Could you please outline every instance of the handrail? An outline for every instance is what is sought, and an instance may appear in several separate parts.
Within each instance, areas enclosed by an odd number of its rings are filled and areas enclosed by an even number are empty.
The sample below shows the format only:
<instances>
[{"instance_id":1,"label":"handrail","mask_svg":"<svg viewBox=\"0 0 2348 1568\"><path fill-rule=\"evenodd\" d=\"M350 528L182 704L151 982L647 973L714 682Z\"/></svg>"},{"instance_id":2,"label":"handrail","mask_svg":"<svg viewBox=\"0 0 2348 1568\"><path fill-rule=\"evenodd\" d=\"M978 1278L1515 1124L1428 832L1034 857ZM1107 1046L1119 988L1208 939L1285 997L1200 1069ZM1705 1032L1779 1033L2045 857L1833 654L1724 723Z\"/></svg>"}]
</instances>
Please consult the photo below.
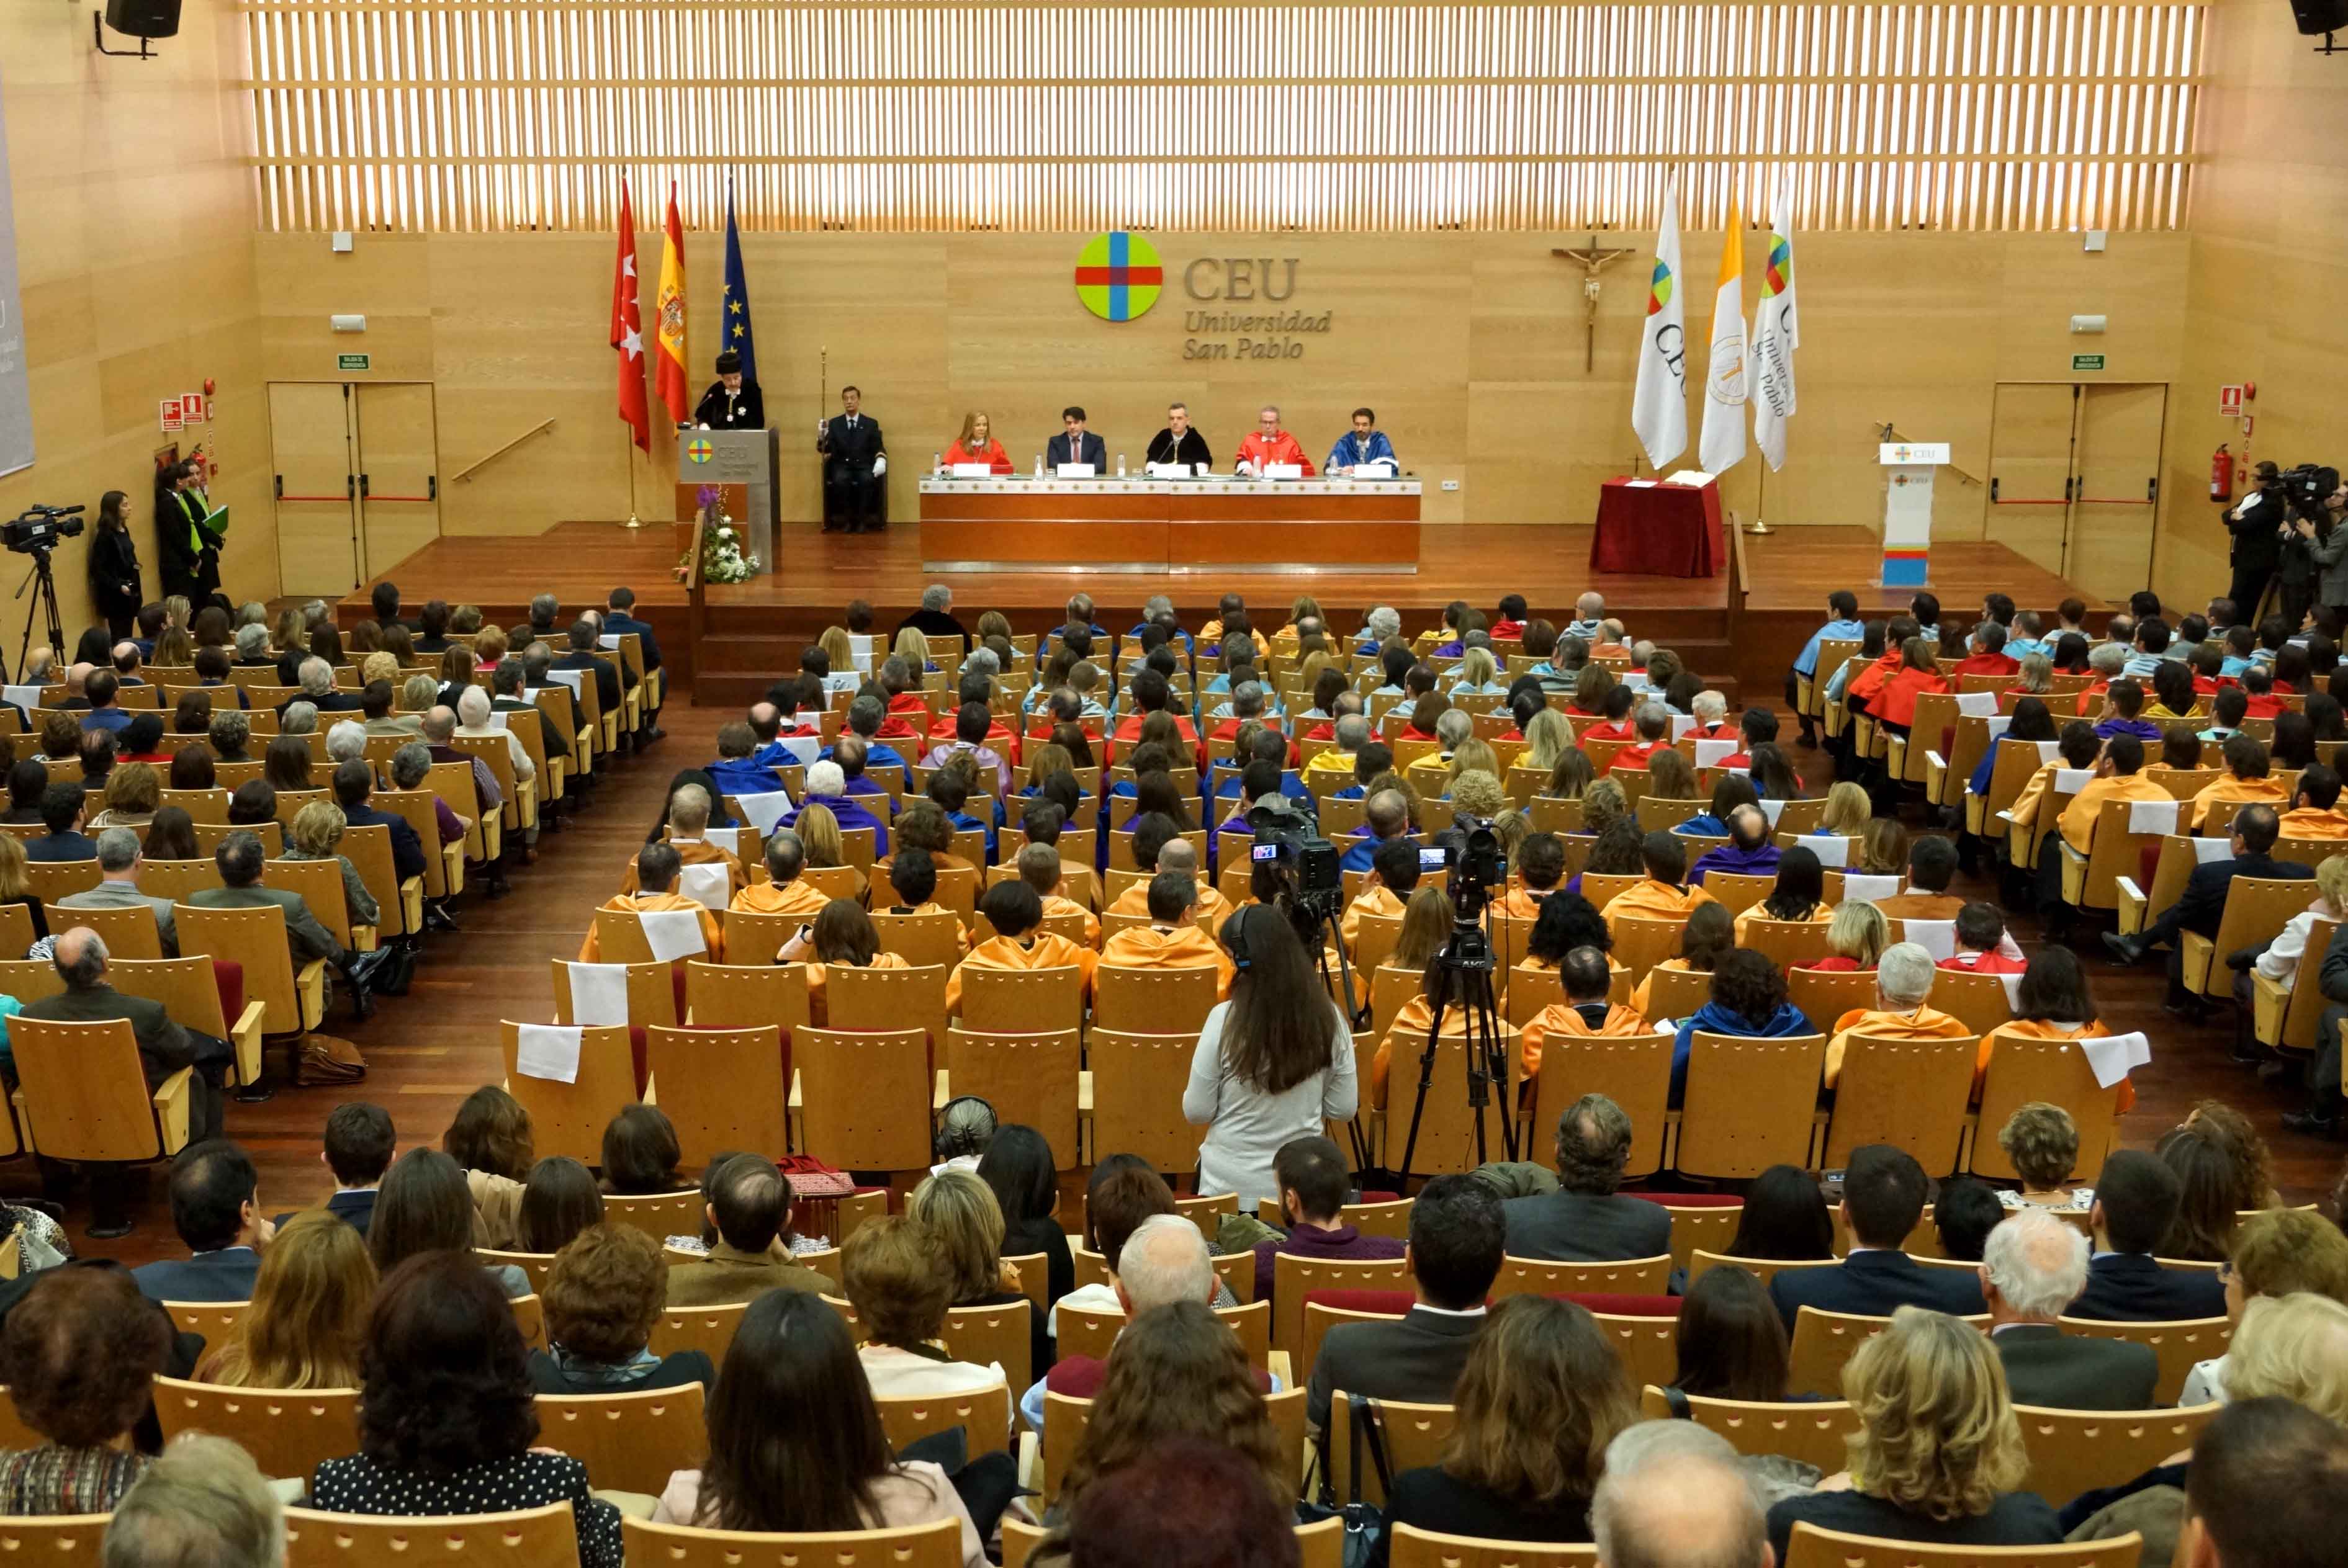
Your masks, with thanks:
<instances>
[{"instance_id":1,"label":"handrail","mask_svg":"<svg viewBox=\"0 0 2348 1568\"><path fill-rule=\"evenodd\" d=\"M507 453L531 436L550 428L555 423L554 416L550 416L452 476L451 483L465 481L477 470Z\"/></svg>"}]
</instances>

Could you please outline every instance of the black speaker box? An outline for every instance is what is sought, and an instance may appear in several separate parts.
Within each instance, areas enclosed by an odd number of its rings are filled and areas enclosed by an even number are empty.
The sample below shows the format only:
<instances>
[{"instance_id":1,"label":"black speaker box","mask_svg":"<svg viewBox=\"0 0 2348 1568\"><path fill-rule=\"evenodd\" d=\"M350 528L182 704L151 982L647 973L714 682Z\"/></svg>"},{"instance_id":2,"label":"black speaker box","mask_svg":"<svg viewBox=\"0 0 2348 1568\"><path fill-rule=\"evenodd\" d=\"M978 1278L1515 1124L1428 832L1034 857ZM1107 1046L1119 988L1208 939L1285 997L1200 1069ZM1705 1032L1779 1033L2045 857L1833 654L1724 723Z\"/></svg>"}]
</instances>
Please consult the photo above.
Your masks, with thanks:
<instances>
[{"instance_id":1,"label":"black speaker box","mask_svg":"<svg viewBox=\"0 0 2348 1568\"><path fill-rule=\"evenodd\" d=\"M175 36L180 26L180 0L107 0L106 19L108 27L119 33L143 38L157 38Z\"/></svg>"},{"instance_id":2,"label":"black speaker box","mask_svg":"<svg viewBox=\"0 0 2348 1568\"><path fill-rule=\"evenodd\" d=\"M2302 35L2318 36L2348 30L2348 0L2291 0L2297 29Z\"/></svg>"}]
</instances>

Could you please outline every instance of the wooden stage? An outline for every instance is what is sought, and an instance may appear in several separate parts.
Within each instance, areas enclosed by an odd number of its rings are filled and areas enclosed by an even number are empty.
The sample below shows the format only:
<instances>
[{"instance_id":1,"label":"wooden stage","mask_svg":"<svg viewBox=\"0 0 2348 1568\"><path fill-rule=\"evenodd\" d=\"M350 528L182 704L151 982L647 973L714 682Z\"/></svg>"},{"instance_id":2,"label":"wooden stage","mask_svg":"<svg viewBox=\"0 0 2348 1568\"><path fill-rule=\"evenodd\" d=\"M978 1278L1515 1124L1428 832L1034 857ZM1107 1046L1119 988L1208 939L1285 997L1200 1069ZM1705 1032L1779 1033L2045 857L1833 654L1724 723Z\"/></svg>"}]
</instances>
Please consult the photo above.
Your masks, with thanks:
<instances>
[{"instance_id":1,"label":"wooden stage","mask_svg":"<svg viewBox=\"0 0 2348 1568\"><path fill-rule=\"evenodd\" d=\"M1262 569L1200 573L1093 575L1050 569L962 573L940 579L923 570L917 528L901 524L877 535L825 534L813 524L786 524L778 532L778 569L744 583L706 588L698 641L685 589L673 578L681 548L670 523L631 531L617 524L570 521L534 536L442 538L386 573L411 605L434 597L480 605L490 623L510 627L523 620L533 592L556 592L566 618L623 583L633 589L678 684L692 683L695 701L730 706L751 702L776 675L795 669L798 651L857 598L868 601L882 631L913 610L930 582L944 579L965 622L999 609L1023 634L1058 625L1072 592L1092 592L1102 625L1133 626L1147 598L1165 593L1192 625L1213 614L1220 594L1233 590L1283 620L1291 600L1308 592L1348 630L1372 605L1393 605L1414 629L1432 621L1455 597L1488 611L1504 591L1524 593L1537 614L1562 623L1581 591L1597 589L1635 634L1679 650L1701 675L1746 698L1767 701L1836 588L1855 586L1865 615L1905 608L1910 592L1868 587L1879 568L1879 537L1872 528L1787 526L1765 538L1740 537L1731 553L1736 574L1706 579L1590 574L1590 527L1462 525L1425 528L1418 573ZM2046 611L2075 589L1999 544L1958 541L1934 548L1932 587L1955 621L1969 621L1991 590ZM336 607L345 627L368 615L367 584ZM2082 594L2098 618L2108 607Z\"/></svg>"}]
</instances>

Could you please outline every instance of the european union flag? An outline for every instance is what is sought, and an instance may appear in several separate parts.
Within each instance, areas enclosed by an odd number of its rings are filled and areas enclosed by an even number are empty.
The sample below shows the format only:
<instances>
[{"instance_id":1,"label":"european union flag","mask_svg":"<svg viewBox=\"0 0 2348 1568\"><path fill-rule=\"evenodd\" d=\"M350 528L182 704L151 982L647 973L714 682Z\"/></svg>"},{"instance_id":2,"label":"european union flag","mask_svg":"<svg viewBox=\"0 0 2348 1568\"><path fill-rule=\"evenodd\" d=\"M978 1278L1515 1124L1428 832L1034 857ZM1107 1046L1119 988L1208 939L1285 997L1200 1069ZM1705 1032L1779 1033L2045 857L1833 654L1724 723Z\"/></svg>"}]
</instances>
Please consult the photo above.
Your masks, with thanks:
<instances>
[{"instance_id":1,"label":"european union flag","mask_svg":"<svg viewBox=\"0 0 2348 1568\"><path fill-rule=\"evenodd\" d=\"M726 237L725 281L721 297L723 317L720 349L738 354L746 384L759 385L756 362L754 337L747 282L735 214L732 183L729 179Z\"/></svg>"}]
</instances>

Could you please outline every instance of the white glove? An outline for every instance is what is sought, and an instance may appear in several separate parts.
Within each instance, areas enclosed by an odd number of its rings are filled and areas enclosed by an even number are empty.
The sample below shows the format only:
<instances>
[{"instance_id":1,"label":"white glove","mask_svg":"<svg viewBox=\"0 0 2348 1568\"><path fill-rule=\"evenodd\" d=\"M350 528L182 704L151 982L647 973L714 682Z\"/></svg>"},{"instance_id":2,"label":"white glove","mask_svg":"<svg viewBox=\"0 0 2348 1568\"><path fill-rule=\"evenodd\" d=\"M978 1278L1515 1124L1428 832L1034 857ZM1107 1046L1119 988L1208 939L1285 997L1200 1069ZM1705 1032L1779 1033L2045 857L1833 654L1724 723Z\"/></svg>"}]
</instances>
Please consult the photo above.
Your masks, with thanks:
<instances>
[{"instance_id":1,"label":"white glove","mask_svg":"<svg viewBox=\"0 0 2348 1568\"><path fill-rule=\"evenodd\" d=\"M874 457L872 471L875 477L884 476L887 470L887 460L884 453Z\"/></svg>"}]
</instances>

